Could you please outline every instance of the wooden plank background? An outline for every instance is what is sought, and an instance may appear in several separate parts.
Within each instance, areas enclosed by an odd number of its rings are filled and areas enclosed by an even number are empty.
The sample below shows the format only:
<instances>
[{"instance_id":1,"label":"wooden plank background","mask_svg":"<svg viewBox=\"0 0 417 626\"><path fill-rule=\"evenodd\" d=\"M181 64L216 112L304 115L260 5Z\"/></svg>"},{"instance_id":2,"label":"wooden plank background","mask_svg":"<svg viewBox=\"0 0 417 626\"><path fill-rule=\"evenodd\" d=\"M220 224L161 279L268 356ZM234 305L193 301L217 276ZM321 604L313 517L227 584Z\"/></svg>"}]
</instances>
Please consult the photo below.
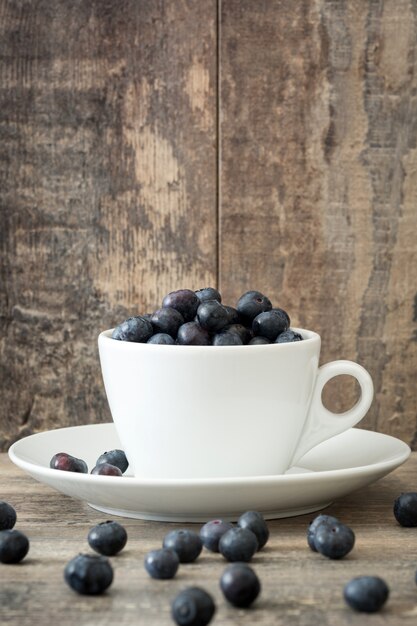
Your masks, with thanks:
<instances>
[{"instance_id":1,"label":"wooden plank background","mask_svg":"<svg viewBox=\"0 0 417 626\"><path fill-rule=\"evenodd\" d=\"M293 323L316 330L323 336L322 362L338 358L356 359L371 372L377 390L374 404L363 424L417 445L417 236L417 2L413 0L317 0L308 3L289 0L120 0L54 0L0 0L0 281L0 450L18 438L46 428L110 420L99 369L96 335L130 314L155 309L166 292L181 287L218 286L230 304L247 288L259 288L290 313ZM354 384L342 378L325 389L326 404L337 411L349 407L356 395Z\"/></svg>"}]
</instances>

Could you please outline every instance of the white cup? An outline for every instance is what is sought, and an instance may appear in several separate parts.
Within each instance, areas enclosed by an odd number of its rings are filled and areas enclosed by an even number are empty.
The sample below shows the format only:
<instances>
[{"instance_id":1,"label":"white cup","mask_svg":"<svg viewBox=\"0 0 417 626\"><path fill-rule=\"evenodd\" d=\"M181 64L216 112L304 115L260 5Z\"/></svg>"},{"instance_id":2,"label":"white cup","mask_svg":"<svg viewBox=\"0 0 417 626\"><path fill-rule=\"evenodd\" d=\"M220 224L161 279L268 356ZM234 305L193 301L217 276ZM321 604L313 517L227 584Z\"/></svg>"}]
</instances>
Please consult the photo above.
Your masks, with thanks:
<instances>
[{"instance_id":1,"label":"white cup","mask_svg":"<svg viewBox=\"0 0 417 626\"><path fill-rule=\"evenodd\" d=\"M321 336L309 330L296 329L303 337L303 341L280 344L241 346L204 346L160 345L125 342L111 339L112 329L101 333L98 342L104 385L117 432L135 476L145 479L162 478L178 478L195 479L282 474L314 446L352 427L362 419L370 407L373 396L373 384L369 373L359 364L347 360L334 361L319 367ZM347 373L358 380L361 390L360 398L350 410L340 414L333 413L324 407L321 397L324 385L332 378Z\"/></svg>"}]
</instances>

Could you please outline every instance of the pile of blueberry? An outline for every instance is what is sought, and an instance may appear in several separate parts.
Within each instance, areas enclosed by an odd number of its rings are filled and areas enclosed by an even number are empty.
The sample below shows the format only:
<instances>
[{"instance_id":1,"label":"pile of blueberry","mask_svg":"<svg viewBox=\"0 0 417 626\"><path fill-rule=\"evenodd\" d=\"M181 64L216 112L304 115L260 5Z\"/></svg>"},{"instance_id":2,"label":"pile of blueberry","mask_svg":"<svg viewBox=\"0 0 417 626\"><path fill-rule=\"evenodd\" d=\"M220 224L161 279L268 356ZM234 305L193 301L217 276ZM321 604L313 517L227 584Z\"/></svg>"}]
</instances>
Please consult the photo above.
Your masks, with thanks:
<instances>
[{"instance_id":1,"label":"pile of blueberry","mask_svg":"<svg viewBox=\"0 0 417 626\"><path fill-rule=\"evenodd\" d=\"M127 469L129 464L124 451L119 449L115 449L104 453L98 458L94 467L90 473L96 475L117 476L122 476ZM53 456L50 462L50 468L65 471L69 471L77 473L88 473L88 467L85 461L69 454L64 452L59 452Z\"/></svg>"},{"instance_id":2,"label":"pile of blueberry","mask_svg":"<svg viewBox=\"0 0 417 626\"><path fill-rule=\"evenodd\" d=\"M220 587L226 600L235 607L247 608L255 601L261 590L261 583L255 571L246 563L268 542L269 530L262 515L255 511L248 511L239 518L236 526L220 519L212 520L203 525L198 533L186 529L173 530L165 535L161 548L151 551L145 556L144 565L151 578L163 580L171 579L176 575L180 564L193 563L199 556L204 548L219 553L230 563L225 569L220 579ZM98 554L79 554L68 562L64 570L64 579L73 590L81 594L94 595L103 593L113 582L113 569L108 557L116 556L126 546L127 534L123 526L113 521L106 521L98 524L89 531L87 539L89 546ZM310 523L307 532L307 542L311 549L331 559L340 559L347 555L354 546L355 536L352 530L334 517L321 514ZM193 586L183 590L172 601L171 610L174 621L180 626L204 626L210 622L217 608L212 597L204 588ZM377 576L360 576L352 579L344 586L343 595L346 602L355 611L372 613L381 609L389 596L389 589L385 581ZM15 509L8 502L0 501L0 563L19 563L28 553L29 541L23 533L13 529L17 518ZM407 527L417 527L417 492L402 493L394 502L394 515L400 525Z\"/></svg>"},{"instance_id":3,"label":"pile of blueberry","mask_svg":"<svg viewBox=\"0 0 417 626\"><path fill-rule=\"evenodd\" d=\"M248 291L239 298L236 308L222 304L221 294L216 288L208 287L195 291L184 289L171 292L163 298L162 307L153 313L131 317L124 321L113 330L112 339L133 342L170 345L212 345L216 346L255 345L296 342L302 340L302 336L290 328L290 318L282 308L274 308L268 297L257 291Z\"/></svg>"}]
</instances>

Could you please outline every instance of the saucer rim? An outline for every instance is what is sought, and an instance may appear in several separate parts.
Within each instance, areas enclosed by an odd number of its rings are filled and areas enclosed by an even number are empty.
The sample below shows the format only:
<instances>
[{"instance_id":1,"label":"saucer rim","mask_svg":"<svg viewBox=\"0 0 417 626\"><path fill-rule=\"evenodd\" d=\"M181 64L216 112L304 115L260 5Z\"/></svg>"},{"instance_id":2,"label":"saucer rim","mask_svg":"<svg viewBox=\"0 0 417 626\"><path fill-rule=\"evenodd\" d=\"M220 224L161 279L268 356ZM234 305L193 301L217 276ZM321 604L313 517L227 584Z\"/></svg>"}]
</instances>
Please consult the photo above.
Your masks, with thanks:
<instances>
[{"instance_id":1,"label":"saucer rim","mask_svg":"<svg viewBox=\"0 0 417 626\"><path fill-rule=\"evenodd\" d=\"M408 459L411 453L411 448L402 440L387 434L360 428L352 428L345 432L353 431L360 433L367 433L376 438L390 439L401 444L403 449L388 459L354 467L319 471L311 470L294 474L225 477L205 478L150 478L144 479L133 476L105 476L61 471L59 479L65 482L71 482L75 479L86 482L97 482L102 485L108 484L115 485L119 483L132 485L136 484L142 487L150 487L167 486L178 487L197 486L224 487L225 485L274 484L297 482L302 476L302 480L314 480L319 476L323 479L346 476L353 477L371 469L376 471L399 467ZM24 460L19 454L19 448L24 442L60 431L90 427L114 426L113 421L95 424L86 424L47 430L27 436L13 443L8 450L8 455L12 462L30 475L35 471L37 475L45 477L54 476L58 470ZM296 466L302 469L310 469L302 466L302 458Z\"/></svg>"}]
</instances>

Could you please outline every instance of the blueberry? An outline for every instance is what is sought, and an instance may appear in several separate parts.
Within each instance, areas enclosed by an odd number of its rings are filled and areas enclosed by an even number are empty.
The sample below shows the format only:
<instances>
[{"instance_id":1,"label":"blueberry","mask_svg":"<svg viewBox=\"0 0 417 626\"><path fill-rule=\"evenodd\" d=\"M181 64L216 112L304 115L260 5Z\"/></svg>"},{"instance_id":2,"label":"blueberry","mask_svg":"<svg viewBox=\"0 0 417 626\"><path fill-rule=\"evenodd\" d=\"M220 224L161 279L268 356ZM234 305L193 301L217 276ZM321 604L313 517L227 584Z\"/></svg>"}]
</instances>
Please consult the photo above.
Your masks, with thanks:
<instances>
[{"instance_id":1,"label":"blueberry","mask_svg":"<svg viewBox=\"0 0 417 626\"><path fill-rule=\"evenodd\" d=\"M121 470L117 467L111 464L107 463L101 463L97 465L92 469L91 474L95 475L114 476L122 476Z\"/></svg>"},{"instance_id":2,"label":"blueberry","mask_svg":"<svg viewBox=\"0 0 417 626\"><path fill-rule=\"evenodd\" d=\"M104 452L96 461L96 465L103 463L108 463L119 468L122 473L126 471L129 465L129 463L127 459L124 451L120 449L116 449Z\"/></svg>"},{"instance_id":3,"label":"blueberry","mask_svg":"<svg viewBox=\"0 0 417 626\"><path fill-rule=\"evenodd\" d=\"M314 538L314 544L318 552L327 557L333 559L340 559L347 555L353 548L355 540L355 536L352 530L348 527L340 522L336 522L330 525L323 524L319 524L316 530Z\"/></svg>"},{"instance_id":4,"label":"blueberry","mask_svg":"<svg viewBox=\"0 0 417 626\"><path fill-rule=\"evenodd\" d=\"M373 613L379 610L383 606L387 599L389 594L389 589L385 581L379 577L375 576L362 576L354 578L347 583L344 588L344 599L350 607L357 611L369 613Z\"/></svg>"},{"instance_id":5,"label":"blueberry","mask_svg":"<svg viewBox=\"0 0 417 626\"><path fill-rule=\"evenodd\" d=\"M314 544L314 539L317 528L322 524L327 525L325 526L330 527L334 524L339 522L338 518L328 515L324 514L320 514L313 519L310 523L307 530L307 541L309 546L312 551L317 552L317 550Z\"/></svg>"},{"instance_id":6,"label":"blueberry","mask_svg":"<svg viewBox=\"0 0 417 626\"><path fill-rule=\"evenodd\" d=\"M86 463L81 459L79 459L67 453L62 452L54 455L50 462L50 468L59 470L68 471L79 473L88 473L88 468Z\"/></svg>"},{"instance_id":7,"label":"blueberry","mask_svg":"<svg viewBox=\"0 0 417 626\"><path fill-rule=\"evenodd\" d=\"M226 599L233 605L240 608L244 608L248 607L252 604L259 594L261 589L261 585L258 577L251 567L244 563L236 563L227 566L220 579L220 587Z\"/></svg>"},{"instance_id":8,"label":"blueberry","mask_svg":"<svg viewBox=\"0 0 417 626\"><path fill-rule=\"evenodd\" d=\"M217 333L213 338L213 345L218 346L243 345L241 338L237 334L230 332L225 332Z\"/></svg>"},{"instance_id":9,"label":"blueberry","mask_svg":"<svg viewBox=\"0 0 417 626\"><path fill-rule=\"evenodd\" d=\"M229 530L234 527L233 525L220 519L216 519L208 522L201 527L200 532L200 537L204 546L209 550L213 552L219 552L219 542L221 537Z\"/></svg>"},{"instance_id":10,"label":"blueberry","mask_svg":"<svg viewBox=\"0 0 417 626\"><path fill-rule=\"evenodd\" d=\"M303 339L301 335L297 332L290 329L288 330L283 332L276 338L275 343L285 343L301 341Z\"/></svg>"},{"instance_id":11,"label":"blueberry","mask_svg":"<svg viewBox=\"0 0 417 626\"><path fill-rule=\"evenodd\" d=\"M188 587L179 593L173 600L171 608L173 620L180 626L206 626L211 621L216 609L213 598L204 589L197 587Z\"/></svg>"},{"instance_id":12,"label":"blueberry","mask_svg":"<svg viewBox=\"0 0 417 626\"><path fill-rule=\"evenodd\" d=\"M204 302L208 300L216 300L221 303L221 296L220 292L216 289L211 287L206 287L208 288L203 288L196 291L195 292L200 302Z\"/></svg>"},{"instance_id":13,"label":"blueberry","mask_svg":"<svg viewBox=\"0 0 417 626\"><path fill-rule=\"evenodd\" d=\"M253 335L251 330L241 324L236 323L232 324L226 326L223 330L223 332L230 332L238 335L244 344L248 344L251 339L252 339Z\"/></svg>"},{"instance_id":14,"label":"blueberry","mask_svg":"<svg viewBox=\"0 0 417 626\"><path fill-rule=\"evenodd\" d=\"M17 530L6 529L8 530L0 530L0 562L5 563L18 563L26 556L29 550L29 541L25 534Z\"/></svg>"},{"instance_id":15,"label":"blueberry","mask_svg":"<svg viewBox=\"0 0 417 626\"><path fill-rule=\"evenodd\" d=\"M81 594L90 595L97 595L103 593L111 584L113 580L113 570L109 560L105 557L97 555L84 554L80 554L68 562L64 570L64 578L68 585L74 590Z\"/></svg>"},{"instance_id":16,"label":"blueberry","mask_svg":"<svg viewBox=\"0 0 417 626\"><path fill-rule=\"evenodd\" d=\"M226 308L221 303L216 300L210 300L204 302L198 307L197 316L200 326L210 332L217 332L226 327L229 323L229 314Z\"/></svg>"},{"instance_id":17,"label":"blueberry","mask_svg":"<svg viewBox=\"0 0 417 626\"><path fill-rule=\"evenodd\" d=\"M227 560L232 562L241 561L245 562L250 561L253 556L256 552L258 548L258 541L254 533L250 529L237 527L229 530L222 536L219 542L219 551Z\"/></svg>"},{"instance_id":18,"label":"blueberry","mask_svg":"<svg viewBox=\"0 0 417 626\"><path fill-rule=\"evenodd\" d=\"M3 530L12 529L16 522L16 518L17 518L15 509L8 503L4 501L0 501L0 531Z\"/></svg>"},{"instance_id":19,"label":"blueberry","mask_svg":"<svg viewBox=\"0 0 417 626\"><path fill-rule=\"evenodd\" d=\"M155 334L160 333L169 335L173 338L176 338L179 327L184 323L184 319L180 312L171 307L165 307L155 311L152 315L151 320Z\"/></svg>"},{"instance_id":20,"label":"blueberry","mask_svg":"<svg viewBox=\"0 0 417 626\"><path fill-rule=\"evenodd\" d=\"M150 338L147 343L150 344L170 345L174 345L175 344L175 340L169 334L163 333L157 333Z\"/></svg>"},{"instance_id":21,"label":"blueberry","mask_svg":"<svg viewBox=\"0 0 417 626\"><path fill-rule=\"evenodd\" d=\"M288 330L290 324L290 320L286 312L281 309L272 309L272 310L261 313L255 317L252 323L252 329L255 336L260 335L265 337L272 341L274 341L280 333Z\"/></svg>"},{"instance_id":22,"label":"blueberry","mask_svg":"<svg viewBox=\"0 0 417 626\"><path fill-rule=\"evenodd\" d=\"M400 495L394 502L394 515L399 524L404 527L417 527L417 492L408 492Z\"/></svg>"},{"instance_id":23,"label":"blueberry","mask_svg":"<svg viewBox=\"0 0 417 626\"><path fill-rule=\"evenodd\" d=\"M272 343L266 337L260 336L259 335L254 337L250 340L248 345L264 345Z\"/></svg>"},{"instance_id":24,"label":"blueberry","mask_svg":"<svg viewBox=\"0 0 417 626\"><path fill-rule=\"evenodd\" d=\"M125 547L127 540L127 533L124 527L120 524L114 521L109 520L98 524L89 531L87 539L91 548L102 555L109 556L113 556L120 552Z\"/></svg>"},{"instance_id":25,"label":"blueberry","mask_svg":"<svg viewBox=\"0 0 417 626\"><path fill-rule=\"evenodd\" d=\"M176 552L170 549L162 548L162 549L150 551L145 557L144 564L146 570L151 577L155 579L172 579L175 575L178 569L180 561Z\"/></svg>"},{"instance_id":26,"label":"blueberry","mask_svg":"<svg viewBox=\"0 0 417 626\"><path fill-rule=\"evenodd\" d=\"M195 531L181 529L183 530L173 530L166 534L163 541L163 547L165 548L174 550L177 554L181 563L186 563L193 562L201 553L203 544L201 539Z\"/></svg>"},{"instance_id":27,"label":"blueberry","mask_svg":"<svg viewBox=\"0 0 417 626\"><path fill-rule=\"evenodd\" d=\"M228 314L229 318L228 324L235 324L239 323L239 314L237 310L233 307L225 305L224 306Z\"/></svg>"},{"instance_id":28,"label":"blueberry","mask_svg":"<svg viewBox=\"0 0 417 626\"><path fill-rule=\"evenodd\" d=\"M113 330L112 337L114 339L122 341L146 343L153 333L153 328L150 321L142 316L134 316L136 317L131 317L124 321Z\"/></svg>"},{"instance_id":29,"label":"blueberry","mask_svg":"<svg viewBox=\"0 0 417 626\"><path fill-rule=\"evenodd\" d=\"M180 327L178 331L177 340L180 345L211 345L210 336L207 330L201 328L199 324L195 322L187 322Z\"/></svg>"},{"instance_id":30,"label":"blueberry","mask_svg":"<svg viewBox=\"0 0 417 626\"><path fill-rule=\"evenodd\" d=\"M191 321L195 317L200 301L195 292L187 289L183 289L174 291L165 296L162 303L162 308L170 307L176 309L183 317L185 322Z\"/></svg>"},{"instance_id":31,"label":"blueberry","mask_svg":"<svg viewBox=\"0 0 417 626\"><path fill-rule=\"evenodd\" d=\"M240 528L244 528L249 530L253 532L256 537L258 544L258 550L264 547L268 540L269 536L269 530L267 525L261 513L254 511L247 511L240 516L237 523Z\"/></svg>"},{"instance_id":32,"label":"blueberry","mask_svg":"<svg viewBox=\"0 0 417 626\"><path fill-rule=\"evenodd\" d=\"M248 291L241 296L237 304L237 310L239 314L246 323L251 323L256 316L263 312L271 310L272 305L269 299L261 293L257 291Z\"/></svg>"}]
</instances>

